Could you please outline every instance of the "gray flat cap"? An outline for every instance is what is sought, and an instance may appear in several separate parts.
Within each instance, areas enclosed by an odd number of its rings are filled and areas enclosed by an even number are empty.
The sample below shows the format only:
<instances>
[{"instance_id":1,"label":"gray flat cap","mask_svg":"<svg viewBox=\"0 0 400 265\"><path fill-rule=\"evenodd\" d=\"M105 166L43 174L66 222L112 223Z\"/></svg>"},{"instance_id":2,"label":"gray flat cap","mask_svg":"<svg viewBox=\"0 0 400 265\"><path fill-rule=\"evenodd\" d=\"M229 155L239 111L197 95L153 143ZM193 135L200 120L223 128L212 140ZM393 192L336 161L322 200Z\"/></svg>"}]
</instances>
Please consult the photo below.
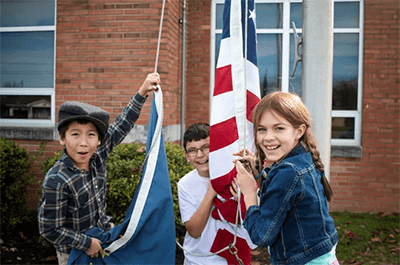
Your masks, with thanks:
<instances>
[{"instance_id":1,"label":"gray flat cap","mask_svg":"<svg viewBox=\"0 0 400 265\"><path fill-rule=\"evenodd\" d=\"M106 111L100 108L87 104L74 101L70 101L63 103L60 107L58 115L58 130L66 123L74 120L81 119L87 120L95 124L100 131L100 133L104 135L104 134L108 128L109 122L109 113Z\"/></svg>"}]
</instances>

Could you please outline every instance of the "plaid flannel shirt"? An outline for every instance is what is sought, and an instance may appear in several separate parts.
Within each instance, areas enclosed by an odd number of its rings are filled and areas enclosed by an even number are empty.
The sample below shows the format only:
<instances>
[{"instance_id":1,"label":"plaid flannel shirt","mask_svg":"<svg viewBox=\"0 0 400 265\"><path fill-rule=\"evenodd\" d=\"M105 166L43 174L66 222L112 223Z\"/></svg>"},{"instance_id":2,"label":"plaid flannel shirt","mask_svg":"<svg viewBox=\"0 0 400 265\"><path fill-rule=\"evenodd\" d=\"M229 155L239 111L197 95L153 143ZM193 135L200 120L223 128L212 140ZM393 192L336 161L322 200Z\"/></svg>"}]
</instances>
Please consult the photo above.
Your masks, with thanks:
<instances>
[{"instance_id":1,"label":"plaid flannel shirt","mask_svg":"<svg viewBox=\"0 0 400 265\"><path fill-rule=\"evenodd\" d=\"M38 216L39 232L48 240L53 243L57 251L64 253L70 253L71 249L74 248L86 251L90 248L91 242L91 238L84 233L94 227L98 227L106 231L110 229L110 221L111 217L106 216L106 179L107 175L106 160L111 150L123 140L133 127L138 118L143 105L146 99L137 92L133 99L109 127L95 153L90 160L89 172L76 167L64 150L62 156L48 172L45 177L42 187L42 198L38 207Z\"/></svg>"}]
</instances>

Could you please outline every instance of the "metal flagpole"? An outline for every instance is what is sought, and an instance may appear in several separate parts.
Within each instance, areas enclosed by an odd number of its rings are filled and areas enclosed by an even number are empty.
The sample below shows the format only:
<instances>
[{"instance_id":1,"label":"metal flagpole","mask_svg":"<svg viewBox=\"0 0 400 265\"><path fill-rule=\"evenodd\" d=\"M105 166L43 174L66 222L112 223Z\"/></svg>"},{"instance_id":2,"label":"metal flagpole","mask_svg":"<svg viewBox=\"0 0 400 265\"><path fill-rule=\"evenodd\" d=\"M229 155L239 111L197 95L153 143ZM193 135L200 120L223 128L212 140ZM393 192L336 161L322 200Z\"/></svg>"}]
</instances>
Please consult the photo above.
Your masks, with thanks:
<instances>
[{"instance_id":1,"label":"metal flagpole","mask_svg":"<svg viewBox=\"0 0 400 265\"><path fill-rule=\"evenodd\" d=\"M313 123L313 129L324 166L325 173L328 179L330 171L331 135L331 120L332 98L333 45L333 0L304 0L302 8L303 15L302 54L302 80L301 84L302 90L302 98L310 112Z\"/></svg>"}]
</instances>

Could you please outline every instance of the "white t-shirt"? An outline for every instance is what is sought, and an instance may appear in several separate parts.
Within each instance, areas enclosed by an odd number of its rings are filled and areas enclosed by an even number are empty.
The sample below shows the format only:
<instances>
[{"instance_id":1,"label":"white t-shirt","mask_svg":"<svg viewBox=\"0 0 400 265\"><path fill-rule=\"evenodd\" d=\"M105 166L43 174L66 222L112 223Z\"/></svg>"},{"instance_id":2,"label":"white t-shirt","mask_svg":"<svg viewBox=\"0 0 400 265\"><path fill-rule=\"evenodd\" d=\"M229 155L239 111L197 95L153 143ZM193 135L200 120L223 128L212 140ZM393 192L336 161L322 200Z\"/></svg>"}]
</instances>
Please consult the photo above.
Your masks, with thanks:
<instances>
[{"instance_id":1,"label":"white t-shirt","mask_svg":"<svg viewBox=\"0 0 400 265\"><path fill-rule=\"evenodd\" d=\"M192 216L199 207L207 191L210 180L209 178L202 177L198 174L197 170L193 170L180 179L178 183L178 191L179 201L182 223L189 221ZM217 222L219 222L219 228L221 228L221 222L216 220L210 216L204 229L200 237L198 238L193 238L186 231L183 248L195 254L204 255L211 254L210 250L218 230ZM208 257L199 257L184 251L185 258L184 265L190 265L197 264L202 265L207 264L218 265L220 264L227 265L227 260L217 255L213 255Z\"/></svg>"}]
</instances>

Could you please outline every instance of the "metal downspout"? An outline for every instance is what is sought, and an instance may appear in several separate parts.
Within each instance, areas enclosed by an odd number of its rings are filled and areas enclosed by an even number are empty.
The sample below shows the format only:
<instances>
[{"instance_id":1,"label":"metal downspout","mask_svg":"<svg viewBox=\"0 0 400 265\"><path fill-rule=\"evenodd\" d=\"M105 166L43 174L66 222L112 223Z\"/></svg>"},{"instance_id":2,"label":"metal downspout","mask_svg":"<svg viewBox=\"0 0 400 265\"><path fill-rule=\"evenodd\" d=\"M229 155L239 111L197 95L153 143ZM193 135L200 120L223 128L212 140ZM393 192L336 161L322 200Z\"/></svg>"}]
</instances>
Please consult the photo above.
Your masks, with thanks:
<instances>
[{"instance_id":1,"label":"metal downspout","mask_svg":"<svg viewBox=\"0 0 400 265\"><path fill-rule=\"evenodd\" d=\"M183 148L183 138L185 130L185 72L186 68L185 64L186 60L186 22L187 24L186 17L186 0L184 0L183 3L183 17L182 24L183 28L182 41L182 75L181 80L182 84L181 99L181 128L180 143Z\"/></svg>"},{"instance_id":2,"label":"metal downspout","mask_svg":"<svg viewBox=\"0 0 400 265\"><path fill-rule=\"evenodd\" d=\"M333 0L303 0L302 10L303 14L302 55L302 79L301 83L302 91L302 99L309 110L311 115L313 131L325 170L325 173L328 179L330 175L331 139L331 121L332 99L333 50Z\"/></svg>"}]
</instances>

